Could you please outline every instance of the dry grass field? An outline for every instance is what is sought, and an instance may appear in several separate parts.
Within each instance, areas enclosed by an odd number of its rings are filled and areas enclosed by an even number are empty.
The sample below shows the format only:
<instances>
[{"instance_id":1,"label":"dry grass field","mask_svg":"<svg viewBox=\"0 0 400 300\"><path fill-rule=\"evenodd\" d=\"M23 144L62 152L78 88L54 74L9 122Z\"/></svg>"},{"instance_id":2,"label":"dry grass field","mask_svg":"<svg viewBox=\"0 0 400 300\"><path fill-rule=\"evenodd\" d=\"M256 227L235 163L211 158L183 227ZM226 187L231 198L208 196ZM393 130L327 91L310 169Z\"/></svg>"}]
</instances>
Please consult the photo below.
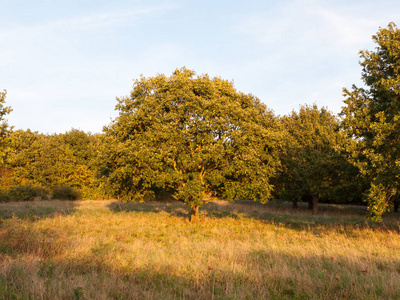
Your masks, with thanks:
<instances>
[{"instance_id":1,"label":"dry grass field","mask_svg":"<svg viewBox=\"0 0 400 300\"><path fill-rule=\"evenodd\" d=\"M201 223L193 225L187 221L187 206L176 202L153 202L141 204L121 203L115 200L101 201L38 201L0 204L0 299L400 299L400 216L395 214L387 214L385 224L372 224L365 220L365 208L334 205L321 205L320 215L314 216L302 206L297 212L283 204L262 205L245 201L234 204L222 201L208 204L201 209Z\"/></svg>"}]
</instances>

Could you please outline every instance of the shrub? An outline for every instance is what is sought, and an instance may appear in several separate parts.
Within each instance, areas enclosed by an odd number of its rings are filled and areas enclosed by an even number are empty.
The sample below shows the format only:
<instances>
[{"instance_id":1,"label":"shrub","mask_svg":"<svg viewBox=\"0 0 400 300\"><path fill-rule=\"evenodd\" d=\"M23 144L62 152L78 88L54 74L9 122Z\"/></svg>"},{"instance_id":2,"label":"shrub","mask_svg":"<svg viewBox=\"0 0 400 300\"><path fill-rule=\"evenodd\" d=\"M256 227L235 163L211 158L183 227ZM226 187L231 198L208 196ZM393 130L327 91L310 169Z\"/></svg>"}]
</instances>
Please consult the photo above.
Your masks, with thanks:
<instances>
[{"instance_id":1,"label":"shrub","mask_svg":"<svg viewBox=\"0 0 400 300\"><path fill-rule=\"evenodd\" d=\"M6 202L10 201L10 198L7 192L3 191L0 188L0 202Z\"/></svg>"},{"instance_id":2,"label":"shrub","mask_svg":"<svg viewBox=\"0 0 400 300\"><path fill-rule=\"evenodd\" d=\"M53 199L66 200L76 200L80 198L80 192L77 190L69 186L61 186L53 189L52 193L52 197Z\"/></svg>"},{"instance_id":3,"label":"shrub","mask_svg":"<svg viewBox=\"0 0 400 300\"><path fill-rule=\"evenodd\" d=\"M34 200L34 198L38 197L39 190L42 191L43 189L35 187L29 186L30 185L24 186L20 185L12 188L9 190L8 195L11 201L29 201Z\"/></svg>"},{"instance_id":4,"label":"shrub","mask_svg":"<svg viewBox=\"0 0 400 300\"><path fill-rule=\"evenodd\" d=\"M3 201L31 201L37 198L44 200L48 199L48 191L41 187L36 187L28 185L22 185L11 188L8 192L9 193L3 193L3 196L6 200Z\"/></svg>"}]
</instances>

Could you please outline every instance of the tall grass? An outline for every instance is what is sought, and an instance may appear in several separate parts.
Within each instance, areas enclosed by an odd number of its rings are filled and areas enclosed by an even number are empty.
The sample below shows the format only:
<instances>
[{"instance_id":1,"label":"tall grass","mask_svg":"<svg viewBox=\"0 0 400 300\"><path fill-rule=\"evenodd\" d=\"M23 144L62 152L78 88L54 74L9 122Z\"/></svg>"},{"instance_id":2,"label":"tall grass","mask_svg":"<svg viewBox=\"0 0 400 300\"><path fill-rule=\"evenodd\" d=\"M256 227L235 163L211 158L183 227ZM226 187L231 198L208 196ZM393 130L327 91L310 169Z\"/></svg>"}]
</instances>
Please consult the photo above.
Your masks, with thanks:
<instances>
[{"instance_id":1,"label":"tall grass","mask_svg":"<svg viewBox=\"0 0 400 300\"><path fill-rule=\"evenodd\" d=\"M340 206L322 206L320 216L312 216L305 208L295 211L283 205L263 206L243 201L235 205L220 200L203 207L200 224L193 225L187 221L187 208L179 203L154 202L143 204L123 204L113 200L101 201L51 201L8 203L0 203L0 299L366 299L400 299L400 252L399 219L395 214L388 216L389 222L381 225L374 225L365 221L363 208L354 207L347 209Z\"/></svg>"}]
</instances>

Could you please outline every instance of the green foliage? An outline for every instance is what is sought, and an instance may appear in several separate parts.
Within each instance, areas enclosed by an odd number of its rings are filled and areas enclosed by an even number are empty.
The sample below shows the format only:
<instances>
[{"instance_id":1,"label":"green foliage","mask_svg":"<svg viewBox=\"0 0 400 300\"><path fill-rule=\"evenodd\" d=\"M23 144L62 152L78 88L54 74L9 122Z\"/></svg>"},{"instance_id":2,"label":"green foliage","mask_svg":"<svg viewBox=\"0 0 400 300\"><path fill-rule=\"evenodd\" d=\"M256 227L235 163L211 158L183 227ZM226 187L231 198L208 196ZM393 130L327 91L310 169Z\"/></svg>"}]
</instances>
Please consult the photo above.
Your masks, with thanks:
<instances>
[{"instance_id":1,"label":"green foliage","mask_svg":"<svg viewBox=\"0 0 400 300\"><path fill-rule=\"evenodd\" d=\"M36 199L34 198L39 198L43 200L44 200L48 198L48 192L44 189L39 187L35 187L28 185L22 185L11 188L8 192L8 196L11 201L30 201Z\"/></svg>"},{"instance_id":2,"label":"green foliage","mask_svg":"<svg viewBox=\"0 0 400 300\"><path fill-rule=\"evenodd\" d=\"M8 167L0 167L0 189L4 189L6 190L16 185L13 182L13 175L14 171L12 168Z\"/></svg>"},{"instance_id":3,"label":"green foliage","mask_svg":"<svg viewBox=\"0 0 400 300\"><path fill-rule=\"evenodd\" d=\"M199 207L204 201L217 197L231 200L249 198L266 203L271 196L273 188L271 180L279 168L277 153L280 140L279 123L271 111L266 108L256 97L238 92L234 89L233 84L219 78L211 78L207 75L195 76L194 72L183 68L174 72L171 77L160 75L135 81L130 97L118 99L117 109L121 113L105 130L100 162L101 172L113 194L126 200L142 201L146 196L162 189L176 199L186 202L190 207Z\"/></svg>"},{"instance_id":4,"label":"green foliage","mask_svg":"<svg viewBox=\"0 0 400 300\"><path fill-rule=\"evenodd\" d=\"M299 113L293 111L289 116L284 116L281 120L283 125L287 132L284 150L281 154L282 164L282 171L281 175L278 179L280 199L296 201L306 198L314 199L316 205L318 200L322 198L332 201L339 201L345 199L349 201L356 196L354 192L358 190L358 181L354 180L358 174L358 169L351 165L347 160L338 150L342 146L349 142L344 133L339 130L339 122L337 118L324 108L320 109L315 105L311 106L305 105L300 107Z\"/></svg>"},{"instance_id":5,"label":"green foliage","mask_svg":"<svg viewBox=\"0 0 400 300\"><path fill-rule=\"evenodd\" d=\"M95 136L80 130L74 129L69 130L71 131L59 135L62 140L63 140L64 144L68 145L77 161L80 164L85 164L93 158L94 154L92 145L95 138Z\"/></svg>"},{"instance_id":6,"label":"green foliage","mask_svg":"<svg viewBox=\"0 0 400 300\"><path fill-rule=\"evenodd\" d=\"M360 52L362 71L362 78L367 88L359 88L354 85L352 90L344 89L344 95L348 98L344 101L346 105L342 110L343 122L343 127L349 135L357 141L348 148L348 152L353 154L354 164L360 168L363 175L371 184L370 190L366 195L366 200L369 206L370 215L374 220L381 221L381 215L392 207L394 199L400 197L400 134L400 31L394 23L390 23L387 28L381 28L373 38L377 46L374 51L365 50Z\"/></svg>"},{"instance_id":7,"label":"green foliage","mask_svg":"<svg viewBox=\"0 0 400 300\"><path fill-rule=\"evenodd\" d=\"M64 200L76 200L80 198L80 192L77 190L69 186L59 186L61 187L57 187L52 190L52 197L53 199Z\"/></svg>"},{"instance_id":8,"label":"green foliage","mask_svg":"<svg viewBox=\"0 0 400 300\"><path fill-rule=\"evenodd\" d=\"M84 295L84 290L82 286L75 285L73 289L75 298L77 300L82 299Z\"/></svg>"},{"instance_id":9,"label":"green foliage","mask_svg":"<svg viewBox=\"0 0 400 300\"><path fill-rule=\"evenodd\" d=\"M1 189L0 190L0 202L9 202L10 200L9 194L5 191Z\"/></svg>"},{"instance_id":10,"label":"green foliage","mask_svg":"<svg viewBox=\"0 0 400 300\"><path fill-rule=\"evenodd\" d=\"M389 195L392 191L387 189L383 184L376 185L373 183L371 183L371 187L367 196L368 206L368 214L374 222L382 222L382 214L376 213L377 212L384 212L388 210L388 206L389 204L387 200L393 195Z\"/></svg>"},{"instance_id":11,"label":"green foliage","mask_svg":"<svg viewBox=\"0 0 400 300\"><path fill-rule=\"evenodd\" d=\"M64 134L45 135L35 132L19 130L13 133L10 138L12 151L8 158L8 168L12 170L12 177L15 184L29 184L41 186L50 189L63 185L67 185L78 188L89 187L97 187L98 183L95 178L95 158L97 155L96 144L97 146L97 137L77 130L72 130Z\"/></svg>"},{"instance_id":12,"label":"green foliage","mask_svg":"<svg viewBox=\"0 0 400 300\"><path fill-rule=\"evenodd\" d=\"M44 279L53 277L54 271L54 265L52 261L41 261L40 259L39 264L39 269L37 273L40 278L44 278Z\"/></svg>"},{"instance_id":13,"label":"green foliage","mask_svg":"<svg viewBox=\"0 0 400 300\"><path fill-rule=\"evenodd\" d=\"M29 201L34 199L34 193L33 189L29 186L18 186L13 188L7 193L12 201Z\"/></svg>"},{"instance_id":14,"label":"green foliage","mask_svg":"<svg viewBox=\"0 0 400 300\"><path fill-rule=\"evenodd\" d=\"M5 90L2 92L0 92L0 132L0 136L3 136L7 131L8 125L4 117L12 111L11 107L9 107L5 106L5 102L7 91Z\"/></svg>"},{"instance_id":15,"label":"green foliage","mask_svg":"<svg viewBox=\"0 0 400 300\"><path fill-rule=\"evenodd\" d=\"M5 101L7 93L5 89L4 92L0 92L0 167L4 164L6 156L9 151L7 138L11 131L11 127L10 129L6 120L5 121L5 116L11 112L13 110L9 107L5 106Z\"/></svg>"}]
</instances>

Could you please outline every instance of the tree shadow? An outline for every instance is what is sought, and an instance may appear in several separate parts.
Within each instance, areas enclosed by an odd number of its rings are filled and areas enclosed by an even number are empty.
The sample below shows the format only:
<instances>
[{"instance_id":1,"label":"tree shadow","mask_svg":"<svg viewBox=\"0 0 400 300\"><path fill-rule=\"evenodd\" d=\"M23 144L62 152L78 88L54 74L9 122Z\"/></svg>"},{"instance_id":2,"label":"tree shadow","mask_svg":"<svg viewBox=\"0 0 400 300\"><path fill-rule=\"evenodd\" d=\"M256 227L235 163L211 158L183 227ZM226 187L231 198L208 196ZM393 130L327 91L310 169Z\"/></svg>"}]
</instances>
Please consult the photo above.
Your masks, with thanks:
<instances>
[{"instance_id":1,"label":"tree shadow","mask_svg":"<svg viewBox=\"0 0 400 300\"><path fill-rule=\"evenodd\" d=\"M118 201L110 203L107 207L112 211L116 213L123 212L136 212L155 213L166 212L172 216L184 219L189 217L188 216L189 211L186 204L178 201L150 201L141 203L129 202Z\"/></svg>"},{"instance_id":2,"label":"tree shadow","mask_svg":"<svg viewBox=\"0 0 400 300\"><path fill-rule=\"evenodd\" d=\"M0 293L3 282L9 290L18 290L20 286L29 291L40 291L39 285L46 294L29 294L31 299L73 299L76 287L82 287L84 297L88 299L280 299L372 299L376 298L395 299L400 297L400 287L397 283L400 275L400 262L397 255L380 255L372 251L357 251L345 254L336 248L334 255L329 248L318 242L319 236L298 235L294 238L289 231L282 231L280 226L266 227L266 231L272 230L277 235L282 234L282 239L277 239L271 247L257 241L248 242L224 235L224 231L216 232L205 226L191 227L189 223L177 224L173 232L180 230L178 241L152 239L151 231L160 232L157 224L151 229L145 228L140 235L130 235L125 239L119 239L120 227L115 227L113 232L104 233L109 215L105 213L103 227L95 232L89 223L85 230L103 235L97 242L85 247L86 239L82 239L82 244L75 244L61 224L59 228L29 228L29 222L17 220L15 226L0 229L0 237L4 244L0 249ZM224 201L217 201L203 206L203 222L213 218L258 218L256 212L269 207L258 203L241 201L235 204ZM187 206L179 202L123 203L114 201L105 205L115 213L133 212L142 213L166 213L187 219ZM309 232L316 233L321 225L303 216L299 214L292 220L287 216L282 215L283 227L308 226ZM278 221L266 214L261 221L266 224ZM276 205L270 213L275 213L283 207ZM369 247L369 239L365 239L364 247ZM220 229L227 225L223 222L219 222ZM132 232L130 223L125 233ZM316 244L303 238L317 240ZM42 203L45 207L52 203ZM77 202L68 202L74 206ZM83 234L79 228L78 235ZM302 250L303 242L306 247Z\"/></svg>"},{"instance_id":3,"label":"tree shadow","mask_svg":"<svg viewBox=\"0 0 400 300\"><path fill-rule=\"evenodd\" d=\"M53 200L37 200L33 201L20 201L14 202L0 203L0 219L4 220L17 217L17 218L24 219L29 218L27 219L35 220L52 217L59 215L67 215L72 213L76 211L77 202L73 201Z\"/></svg>"},{"instance_id":4,"label":"tree shadow","mask_svg":"<svg viewBox=\"0 0 400 300\"><path fill-rule=\"evenodd\" d=\"M149 261L145 264L137 264L119 260L117 264L104 253L93 251L83 256L66 259L48 258L43 261L39 261L24 272L22 266L17 270L19 274L15 276L12 269L8 270L9 278L3 278L9 290L16 289L21 281L26 290L41 291L32 285L40 283L50 288L45 291L48 299L73 299L75 289L79 286L85 299L340 299L394 299L400 297L400 288L396 281L400 272L400 260L387 260L382 257L369 258L363 257L356 259L347 256L332 257L329 253L318 255L312 253L290 254L284 249L272 249L266 250L250 250L244 255L225 261L206 251L201 251L203 263L194 266L175 265L166 261L161 264ZM44 296L38 292L32 298L39 298ZM178 248L175 255L180 255ZM211 259L212 263L206 263Z\"/></svg>"},{"instance_id":5,"label":"tree shadow","mask_svg":"<svg viewBox=\"0 0 400 300\"><path fill-rule=\"evenodd\" d=\"M204 204L200 209L200 220L203 221L207 218L214 218L218 219L227 218L242 219L247 218L266 222L277 223L293 229L299 230L316 228L322 226L334 227L343 226L348 226L360 228L370 228L382 230L395 230L400 232L400 214L391 212L385 214L383 223L376 223L366 218L367 211L366 206L330 204L319 204L319 213L315 214L308 207L307 203L299 203L298 208L294 209L291 203L285 202L278 202L272 201L267 204L263 204L249 200L239 200L232 202L221 200L217 200ZM172 216L187 220L189 215L189 209L187 205L182 202L176 201L150 201L142 203L126 202L116 201L109 204L108 207L111 211L116 212L167 213Z\"/></svg>"}]
</instances>

